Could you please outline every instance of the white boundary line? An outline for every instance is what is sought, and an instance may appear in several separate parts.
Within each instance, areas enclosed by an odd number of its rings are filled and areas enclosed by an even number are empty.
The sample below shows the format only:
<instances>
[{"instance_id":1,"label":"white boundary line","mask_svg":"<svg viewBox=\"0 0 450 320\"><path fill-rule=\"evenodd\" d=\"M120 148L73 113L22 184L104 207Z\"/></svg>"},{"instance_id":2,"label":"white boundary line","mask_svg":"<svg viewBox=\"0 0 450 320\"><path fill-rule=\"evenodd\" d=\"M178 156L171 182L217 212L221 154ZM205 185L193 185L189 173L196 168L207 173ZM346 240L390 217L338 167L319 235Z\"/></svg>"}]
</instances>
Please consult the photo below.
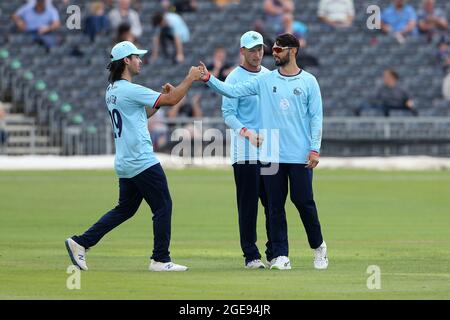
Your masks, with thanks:
<instances>
[{"instance_id":1,"label":"white boundary line","mask_svg":"<svg viewBox=\"0 0 450 320\"><path fill-rule=\"evenodd\" d=\"M425 156L406 156L404 157L369 157L343 158L325 157L321 159L318 169L364 169L385 171L386 170L450 170L450 158L437 158ZM100 156L31 156L0 156L0 171L7 170L55 170L114 169L114 156L110 155ZM176 168L181 169L189 167L210 168L230 168L230 163L228 158L196 158L189 164L184 164L182 158L176 158L166 154L157 154L158 159L160 160L164 168Z\"/></svg>"}]
</instances>

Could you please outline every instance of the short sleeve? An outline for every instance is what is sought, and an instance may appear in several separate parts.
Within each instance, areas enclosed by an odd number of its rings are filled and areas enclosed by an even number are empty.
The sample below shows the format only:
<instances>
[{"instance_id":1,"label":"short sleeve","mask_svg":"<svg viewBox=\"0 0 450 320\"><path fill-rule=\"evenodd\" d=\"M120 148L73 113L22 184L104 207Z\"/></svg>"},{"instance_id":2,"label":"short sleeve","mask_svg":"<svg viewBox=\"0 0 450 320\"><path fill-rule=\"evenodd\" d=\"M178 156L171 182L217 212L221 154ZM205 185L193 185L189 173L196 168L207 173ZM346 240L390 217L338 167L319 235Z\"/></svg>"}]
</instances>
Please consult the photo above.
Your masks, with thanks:
<instances>
[{"instance_id":1,"label":"short sleeve","mask_svg":"<svg viewBox=\"0 0 450 320\"><path fill-rule=\"evenodd\" d=\"M26 5L23 5L16 10L15 15L21 17L23 19L25 13L28 9L31 6L28 4L24 4Z\"/></svg>"},{"instance_id":2,"label":"short sleeve","mask_svg":"<svg viewBox=\"0 0 450 320\"><path fill-rule=\"evenodd\" d=\"M139 106L146 107L158 108L158 104L161 96L161 93L157 92L145 87L138 85L134 85L131 91L129 96L131 100L138 104Z\"/></svg>"},{"instance_id":3,"label":"short sleeve","mask_svg":"<svg viewBox=\"0 0 450 320\"><path fill-rule=\"evenodd\" d=\"M53 22L61 20L59 18L58 10L57 12L56 8L53 7L51 11L51 21Z\"/></svg>"},{"instance_id":4,"label":"short sleeve","mask_svg":"<svg viewBox=\"0 0 450 320\"><path fill-rule=\"evenodd\" d=\"M324 0L320 0L318 7L318 11L317 14L320 18L321 17L326 15L325 7L325 3Z\"/></svg>"}]
</instances>

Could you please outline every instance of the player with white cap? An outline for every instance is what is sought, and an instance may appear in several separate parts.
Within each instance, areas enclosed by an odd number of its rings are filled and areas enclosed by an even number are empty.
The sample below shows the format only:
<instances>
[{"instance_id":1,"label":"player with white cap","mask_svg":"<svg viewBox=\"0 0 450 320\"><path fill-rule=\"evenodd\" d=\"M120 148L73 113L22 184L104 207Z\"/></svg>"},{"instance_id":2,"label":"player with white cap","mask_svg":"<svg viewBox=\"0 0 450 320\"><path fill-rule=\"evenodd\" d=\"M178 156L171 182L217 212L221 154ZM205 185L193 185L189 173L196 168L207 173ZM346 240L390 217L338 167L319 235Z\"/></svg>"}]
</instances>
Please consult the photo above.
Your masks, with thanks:
<instances>
[{"instance_id":1,"label":"player with white cap","mask_svg":"<svg viewBox=\"0 0 450 320\"><path fill-rule=\"evenodd\" d=\"M153 212L153 224L154 246L149 271L186 271L187 267L172 263L169 252L171 229L172 201L170 195L165 174L153 151L152 143L147 126L147 119L151 116L162 106L172 106L176 104L183 98L194 81L200 79L201 75L199 68L192 67L187 76L176 88L167 83L163 88L163 93L156 92L145 87L132 83L132 78L140 73L141 57L148 51L138 49L134 44L128 41L124 41L115 45L111 52L111 62L108 67L110 72L109 79L110 83L106 90L106 104L113 128L116 149L115 164L116 172L119 178L119 198L118 205L106 214L88 230L83 235L70 237L65 242L71 261L82 270L87 270L86 259L86 250L94 246L107 233L134 215L144 198Z\"/></svg>"},{"instance_id":2,"label":"player with white cap","mask_svg":"<svg viewBox=\"0 0 450 320\"><path fill-rule=\"evenodd\" d=\"M262 141L262 136L256 132L261 127L259 96L250 96L237 99L223 97L222 110L225 122L231 130L231 138L230 155L235 179L241 249L245 258L245 268L250 269L266 268L261 259L261 255L256 245L257 235L256 229L257 225L258 199L260 199L266 212L267 199L263 185L263 181L260 175L261 167L258 157L258 148ZM270 71L261 65L263 54L263 38L260 33L253 31L248 31L241 36L240 43L241 64L229 74L225 82L231 84L247 81ZM268 240L266 244L266 257L268 262L273 259L270 240L268 219L266 215L266 225Z\"/></svg>"}]
</instances>

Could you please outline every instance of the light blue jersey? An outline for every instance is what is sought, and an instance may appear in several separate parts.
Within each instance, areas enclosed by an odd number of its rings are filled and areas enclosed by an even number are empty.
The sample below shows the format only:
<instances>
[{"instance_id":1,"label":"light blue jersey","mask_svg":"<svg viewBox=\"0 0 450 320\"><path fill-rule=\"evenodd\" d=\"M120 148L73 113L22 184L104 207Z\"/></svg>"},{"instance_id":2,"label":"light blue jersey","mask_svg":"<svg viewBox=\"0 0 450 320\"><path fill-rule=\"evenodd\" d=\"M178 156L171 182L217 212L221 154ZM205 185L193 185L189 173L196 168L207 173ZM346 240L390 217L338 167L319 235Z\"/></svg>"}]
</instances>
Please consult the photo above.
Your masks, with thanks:
<instances>
[{"instance_id":1,"label":"light blue jersey","mask_svg":"<svg viewBox=\"0 0 450 320\"><path fill-rule=\"evenodd\" d=\"M258 149L249 143L249 140L240 135L240 130L244 127L251 130L258 130L261 126L259 100L259 96L248 96L234 99L224 96L222 102L222 111L225 122L231 129L230 156L232 165L233 163L250 160L254 161L258 160ZM225 80L226 83L233 84L244 82L262 74L270 72L268 69L262 66L259 72L253 72L248 70L241 66L239 66L232 71Z\"/></svg>"},{"instance_id":2,"label":"light blue jersey","mask_svg":"<svg viewBox=\"0 0 450 320\"><path fill-rule=\"evenodd\" d=\"M207 84L216 91L231 98L235 98L253 95L258 95L260 99L261 117L261 127L264 137L264 141L260 153L260 160L266 162L293 163L306 164L310 151L320 152L322 132L322 122L323 118L321 93L318 82L313 75L303 70L295 76L283 76L277 69L247 81L233 85L227 84L211 76Z\"/></svg>"},{"instance_id":3,"label":"light blue jersey","mask_svg":"<svg viewBox=\"0 0 450 320\"><path fill-rule=\"evenodd\" d=\"M105 98L109 114L113 127L116 151L115 162L115 168L119 178L131 178L159 162L153 152L153 148L147 124L147 116L145 107L156 107L161 94L152 90L125 80L119 80L108 86Z\"/></svg>"}]
</instances>

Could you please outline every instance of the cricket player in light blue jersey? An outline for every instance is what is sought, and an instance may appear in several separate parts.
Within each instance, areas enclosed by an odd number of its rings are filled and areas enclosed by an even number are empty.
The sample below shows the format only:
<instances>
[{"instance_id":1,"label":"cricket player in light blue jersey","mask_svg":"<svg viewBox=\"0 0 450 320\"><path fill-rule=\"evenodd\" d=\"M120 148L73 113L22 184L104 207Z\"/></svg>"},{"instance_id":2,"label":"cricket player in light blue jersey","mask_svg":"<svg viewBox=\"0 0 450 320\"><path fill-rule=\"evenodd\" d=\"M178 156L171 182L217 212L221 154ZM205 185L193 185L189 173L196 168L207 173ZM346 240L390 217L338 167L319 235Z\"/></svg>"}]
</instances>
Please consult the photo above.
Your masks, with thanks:
<instances>
[{"instance_id":1,"label":"cricket player in light blue jersey","mask_svg":"<svg viewBox=\"0 0 450 320\"><path fill-rule=\"evenodd\" d=\"M260 175L261 167L258 157L259 152L258 148L263 139L255 130L260 129L260 112L258 95L232 99L223 96L222 111L225 122L231 129L231 137L230 154L235 180L240 239L241 248L245 258L245 269L258 269L267 267L261 260L261 255L256 244L257 238L257 225L258 199L260 199L266 214L266 228L268 240L266 244L266 257L268 262L273 259L270 239L267 200L263 184L263 180ZM234 84L246 81L271 71L261 65L263 54L263 36L256 31L248 31L241 36L240 43L240 52L242 59L242 64L231 72L226 79L225 83Z\"/></svg>"},{"instance_id":2,"label":"cricket player in light blue jersey","mask_svg":"<svg viewBox=\"0 0 450 320\"><path fill-rule=\"evenodd\" d=\"M152 116L161 106L172 106L178 103L186 94L193 82L201 78L200 68L192 67L187 77L176 88L168 84L164 85L163 94L133 83L132 78L139 73L142 62L140 57L145 54L148 50L139 50L132 42L124 41L115 45L111 52L111 62L108 68L110 72L109 79L110 83L106 90L105 98L109 116L112 124L116 148L115 167L119 180L119 198L118 205L106 214L88 230L83 235L70 237L65 242L71 261L82 270L88 270L86 262L86 250L96 245L104 235L134 215L144 198L151 209L153 214L154 247L149 267L149 271L185 271L188 267L172 263L169 251L171 232L172 201L170 195L165 174L154 153L147 125L147 118Z\"/></svg>"},{"instance_id":3,"label":"cricket player in light blue jersey","mask_svg":"<svg viewBox=\"0 0 450 320\"><path fill-rule=\"evenodd\" d=\"M274 133L279 137L276 148L272 145L277 152L261 152L260 157L261 161L279 165L276 174L270 174L263 175L264 184L268 200L270 224L270 237L272 244L272 253L274 258L270 263L271 269L289 270L291 266L288 256L288 243L285 204L288 192L288 184L290 188L290 198L297 208L306 231L310 247L314 250L314 267L319 270L328 268L327 248L323 239L312 188L313 170L318 164L322 133L322 102L319 84L313 75L299 68L296 63L296 59L299 49L299 40L291 34L284 34L277 37L273 50L273 56L278 69L243 82L232 85L220 81L210 74L203 63L201 63L202 79L213 89L223 95L232 98L237 98L249 96L258 96L260 100L261 116L261 129L267 130L267 135L264 139L262 150L267 149L269 138Z\"/></svg>"}]
</instances>

